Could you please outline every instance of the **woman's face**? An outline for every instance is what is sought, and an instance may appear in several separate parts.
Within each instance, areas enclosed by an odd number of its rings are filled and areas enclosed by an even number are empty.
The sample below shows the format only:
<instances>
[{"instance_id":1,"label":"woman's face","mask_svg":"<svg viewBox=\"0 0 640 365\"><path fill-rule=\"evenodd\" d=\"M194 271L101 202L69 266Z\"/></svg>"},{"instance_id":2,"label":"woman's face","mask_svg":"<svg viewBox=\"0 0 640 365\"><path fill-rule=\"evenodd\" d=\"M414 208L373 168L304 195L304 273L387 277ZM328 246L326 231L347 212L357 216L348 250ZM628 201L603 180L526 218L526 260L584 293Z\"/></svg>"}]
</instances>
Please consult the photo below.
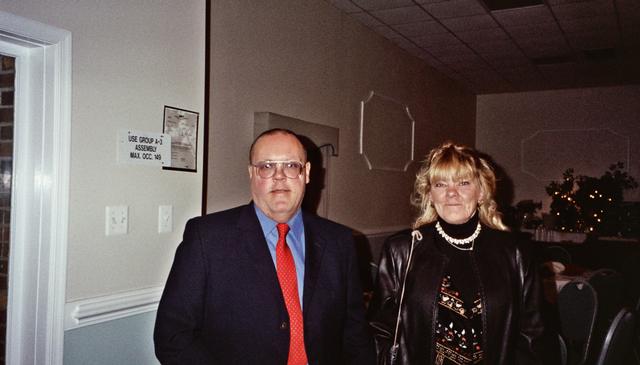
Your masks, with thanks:
<instances>
[{"instance_id":1,"label":"woman's face","mask_svg":"<svg viewBox=\"0 0 640 365\"><path fill-rule=\"evenodd\" d=\"M476 178L462 179L455 181L451 178L431 182L431 189L429 193L429 198L433 204L439 217L448 223L453 224L462 224L468 221L473 215L477 207L478 201L482 199L484 195L477 179Z\"/></svg>"}]
</instances>

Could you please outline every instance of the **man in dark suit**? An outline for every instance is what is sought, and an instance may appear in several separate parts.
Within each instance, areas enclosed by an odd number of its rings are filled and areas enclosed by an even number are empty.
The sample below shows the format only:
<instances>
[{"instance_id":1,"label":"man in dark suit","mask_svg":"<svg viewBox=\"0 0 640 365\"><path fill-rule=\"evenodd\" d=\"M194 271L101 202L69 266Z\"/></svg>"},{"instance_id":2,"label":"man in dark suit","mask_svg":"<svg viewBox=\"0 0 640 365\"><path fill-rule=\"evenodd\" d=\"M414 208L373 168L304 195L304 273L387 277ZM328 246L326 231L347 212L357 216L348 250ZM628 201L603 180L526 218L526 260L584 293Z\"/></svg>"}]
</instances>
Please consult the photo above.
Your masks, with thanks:
<instances>
[{"instance_id":1,"label":"man in dark suit","mask_svg":"<svg viewBox=\"0 0 640 365\"><path fill-rule=\"evenodd\" d=\"M162 364L265 364L284 365L327 364L374 364L375 350L365 322L361 288L351 232L347 228L319 217L301 212L300 207L309 178L310 167L302 144L293 132L275 128L260 135L251 146L249 172L253 202L247 205L192 219L187 224L159 305L154 334L156 355Z\"/></svg>"}]
</instances>

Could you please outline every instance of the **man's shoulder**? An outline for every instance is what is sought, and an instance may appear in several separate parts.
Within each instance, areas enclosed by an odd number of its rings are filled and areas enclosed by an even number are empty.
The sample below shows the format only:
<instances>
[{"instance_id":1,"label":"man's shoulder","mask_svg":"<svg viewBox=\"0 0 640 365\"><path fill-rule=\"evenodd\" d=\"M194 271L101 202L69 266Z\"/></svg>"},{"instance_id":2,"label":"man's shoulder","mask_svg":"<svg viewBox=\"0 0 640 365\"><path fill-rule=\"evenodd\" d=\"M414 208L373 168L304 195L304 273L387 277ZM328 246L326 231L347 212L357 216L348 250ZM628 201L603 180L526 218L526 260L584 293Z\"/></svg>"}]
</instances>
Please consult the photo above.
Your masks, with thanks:
<instances>
[{"instance_id":1,"label":"man's shoulder","mask_svg":"<svg viewBox=\"0 0 640 365\"><path fill-rule=\"evenodd\" d=\"M346 226L342 224L333 221L310 213L303 212L303 218L305 226L305 229L309 227L316 229L322 230L324 232L332 232L348 234L352 234L353 230Z\"/></svg>"}]
</instances>

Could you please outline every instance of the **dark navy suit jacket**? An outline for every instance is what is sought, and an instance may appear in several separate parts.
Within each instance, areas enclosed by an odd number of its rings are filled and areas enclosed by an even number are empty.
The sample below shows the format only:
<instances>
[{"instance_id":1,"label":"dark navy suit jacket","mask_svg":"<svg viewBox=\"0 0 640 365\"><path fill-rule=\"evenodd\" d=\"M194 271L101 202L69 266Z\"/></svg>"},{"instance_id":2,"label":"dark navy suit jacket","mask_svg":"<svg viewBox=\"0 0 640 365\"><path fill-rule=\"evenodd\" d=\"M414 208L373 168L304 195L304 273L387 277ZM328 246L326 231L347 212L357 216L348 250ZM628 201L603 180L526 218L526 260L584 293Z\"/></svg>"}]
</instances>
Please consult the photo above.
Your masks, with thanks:
<instances>
[{"instance_id":1,"label":"dark navy suit jacket","mask_svg":"<svg viewBox=\"0 0 640 365\"><path fill-rule=\"evenodd\" d=\"M253 206L249 204L229 210L191 219L186 225L183 241L179 246L158 309L154 335L156 356L164 364L286 364L289 345L288 316L272 259ZM309 364L375 364L375 351L364 316L361 288L351 231L345 227L321 218L303 213L306 247L303 305L305 344Z\"/></svg>"}]
</instances>

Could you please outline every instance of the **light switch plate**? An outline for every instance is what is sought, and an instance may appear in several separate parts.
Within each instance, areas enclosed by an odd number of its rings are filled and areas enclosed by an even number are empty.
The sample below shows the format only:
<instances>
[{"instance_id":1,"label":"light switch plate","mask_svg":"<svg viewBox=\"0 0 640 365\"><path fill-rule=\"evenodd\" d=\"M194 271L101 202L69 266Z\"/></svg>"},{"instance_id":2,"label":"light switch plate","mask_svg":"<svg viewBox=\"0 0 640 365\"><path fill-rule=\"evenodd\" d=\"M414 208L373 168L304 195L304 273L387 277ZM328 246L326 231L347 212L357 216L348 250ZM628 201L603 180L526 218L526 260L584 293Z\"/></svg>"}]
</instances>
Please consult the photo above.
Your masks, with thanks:
<instances>
[{"instance_id":1,"label":"light switch plate","mask_svg":"<svg viewBox=\"0 0 640 365\"><path fill-rule=\"evenodd\" d=\"M127 234L128 230L128 206L107 206L105 210L105 233L107 236Z\"/></svg>"},{"instance_id":2,"label":"light switch plate","mask_svg":"<svg viewBox=\"0 0 640 365\"><path fill-rule=\"evenodd\" d=\"M172 212L173 208L172 205L160 205L158 212L158 233L167 233L172 232L173 221L172 216L173 216Z\"/></svg>"}]
</instances>

